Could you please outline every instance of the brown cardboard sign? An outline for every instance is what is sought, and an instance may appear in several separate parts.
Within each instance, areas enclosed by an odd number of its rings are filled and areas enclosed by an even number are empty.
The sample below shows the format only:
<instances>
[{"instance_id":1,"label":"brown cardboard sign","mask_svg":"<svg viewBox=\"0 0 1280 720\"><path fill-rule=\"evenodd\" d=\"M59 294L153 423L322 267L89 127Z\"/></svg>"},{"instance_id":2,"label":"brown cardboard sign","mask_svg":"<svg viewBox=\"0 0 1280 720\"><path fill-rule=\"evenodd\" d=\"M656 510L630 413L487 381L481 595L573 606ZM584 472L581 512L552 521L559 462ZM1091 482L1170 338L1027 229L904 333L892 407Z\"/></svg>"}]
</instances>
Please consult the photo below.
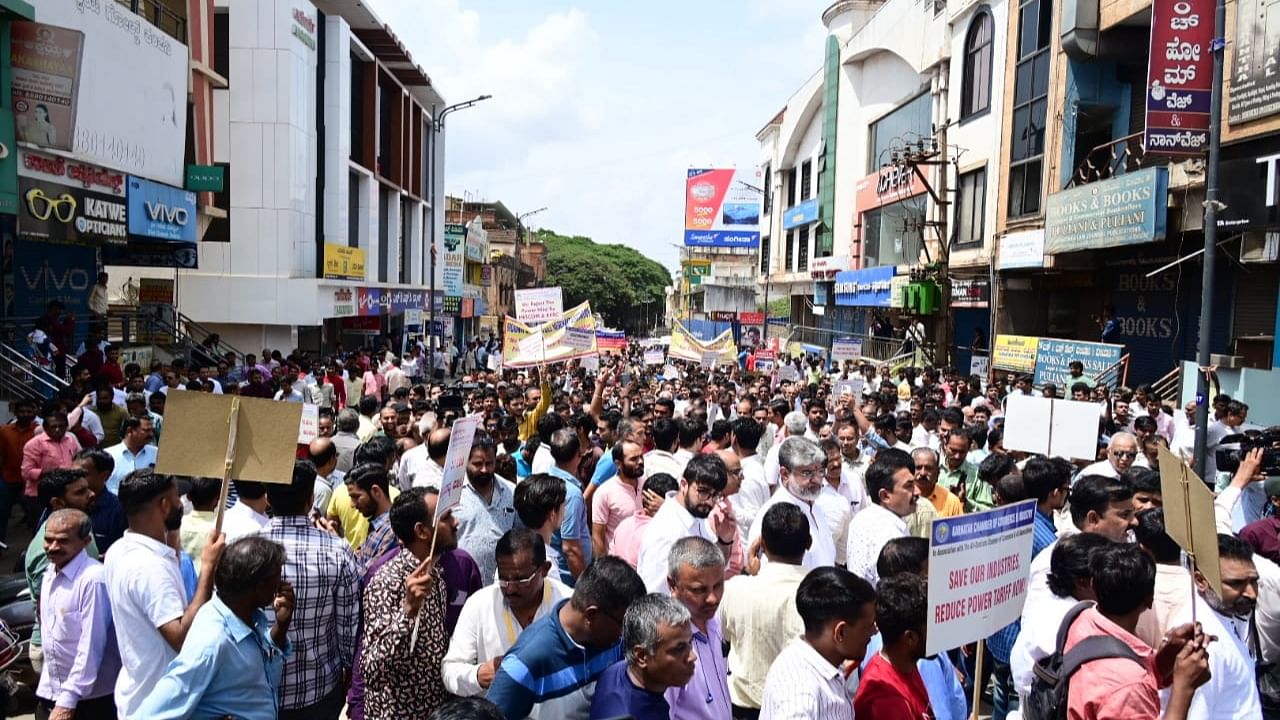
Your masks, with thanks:
<instances>
[{"instance_id":1,"label":"brown cardboard sign","mask_svg":"<svg viewBox=\"0 0 1280 720\"><path fill-rule=\"evenodd\" d=\"M283 484L291 482L302 410L302 404L189 391L170 392L166 407L163 431L155 470L160 473L201 477L225 477L229 444L234 443L230 472L230 479ZM231 434L230 419L237 404L235 434Z\"/></svg>"},{"instance_id":2,"label":"brown cardboard sign","mask_svg":"<svg viewBox=\"0 0 1280 720\"><path fill-rule=\"evenodd\" d=\"M1166 533L1193 559L1195 566L1205 578L1213 590L1221 596L1221 582L1213 495L1201 479L1178 457L1161 446L1159 458L1159 467Z\"/></svg>"}]
</instances>

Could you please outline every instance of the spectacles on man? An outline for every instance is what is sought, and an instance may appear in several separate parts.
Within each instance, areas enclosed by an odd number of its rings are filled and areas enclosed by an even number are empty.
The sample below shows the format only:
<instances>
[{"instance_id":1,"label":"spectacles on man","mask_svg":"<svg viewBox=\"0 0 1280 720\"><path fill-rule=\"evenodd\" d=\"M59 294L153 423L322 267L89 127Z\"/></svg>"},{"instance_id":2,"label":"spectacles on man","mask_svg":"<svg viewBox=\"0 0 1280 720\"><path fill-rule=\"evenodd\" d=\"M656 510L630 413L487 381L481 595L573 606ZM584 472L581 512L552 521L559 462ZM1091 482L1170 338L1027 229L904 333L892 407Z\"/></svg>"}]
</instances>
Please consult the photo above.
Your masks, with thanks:
<instances>
[{"instance_id":1,"label":"spectacles on man","mask_svg":"<svg viewBox=\"0 0 1280 720\"><path fill-rule=\"evenodd\" d=\"M538 576L540 572L536 571L527 578L520 580L508 580L498 579L498 584L500 588L509 590L528 587Z\"/></svg>"},{"instance_id":2,"label":"spectacles on man","mask_svg":"<svg viewBox=\"0 0 1280 720\"><path fill-rule=\"evenodd\" d=\"M1112 455L1118 458L1122 458L1133 459L1137 457L1137 452L1133 451L1113 450Z\"/></svg>"}]
</instances>

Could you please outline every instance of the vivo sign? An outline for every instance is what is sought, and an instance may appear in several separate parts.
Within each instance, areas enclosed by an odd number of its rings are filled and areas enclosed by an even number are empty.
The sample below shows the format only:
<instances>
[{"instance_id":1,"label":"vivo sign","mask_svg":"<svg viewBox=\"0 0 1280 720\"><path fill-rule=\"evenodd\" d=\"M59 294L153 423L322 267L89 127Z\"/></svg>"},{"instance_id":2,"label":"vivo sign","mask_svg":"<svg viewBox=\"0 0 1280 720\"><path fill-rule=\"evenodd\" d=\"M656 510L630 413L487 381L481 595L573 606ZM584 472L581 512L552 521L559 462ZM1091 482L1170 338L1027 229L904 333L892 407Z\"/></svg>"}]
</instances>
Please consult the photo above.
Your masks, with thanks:
<instances>
[{"instance_id":1,"label":"vivo sign","mask_svg":"<svg viewBox=\"0 0 1280 720\"><path fill-rule=\"evenodd\" d=\"M192 243L196 241L196 193L160 184L146 179L130 176L127 183L128 221L129 235L133 237Z\"/></svg>"}]
</instances>

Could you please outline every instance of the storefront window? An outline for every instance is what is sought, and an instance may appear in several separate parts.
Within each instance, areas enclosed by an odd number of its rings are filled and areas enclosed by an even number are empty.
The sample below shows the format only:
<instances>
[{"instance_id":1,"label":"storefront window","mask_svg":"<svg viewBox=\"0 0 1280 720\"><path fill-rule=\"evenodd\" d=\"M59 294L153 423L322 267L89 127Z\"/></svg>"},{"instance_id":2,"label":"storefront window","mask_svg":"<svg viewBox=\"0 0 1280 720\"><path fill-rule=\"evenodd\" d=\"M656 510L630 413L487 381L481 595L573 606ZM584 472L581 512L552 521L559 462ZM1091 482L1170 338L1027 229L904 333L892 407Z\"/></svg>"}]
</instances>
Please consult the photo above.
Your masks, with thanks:
<instances>
[{"instance_id":1,"label":"storefront window","mask_svg":"<svg viewBox=\"0 0 1280 720\"><path fill-rule=\"evenodd\" d=\"M864 267L870 267L919 263L922 247L921 234L925 219L924 204L917 198L889 205L863 214L863 245Z\"/></svg>"},{"instance_id":2,"label":"storefront window","mask_svg":"<svg viewBox=\"0 0 1280 720\"><path fill-rule=\"evenodd\" d=\"M868 172L875 172L889 162L893 149L902 149L910 143L913 147L918 140L929 140L932 136L931 97L928 92L923 92L872 124L870 128L870 151Z\"/></svg>"}]
</instances>

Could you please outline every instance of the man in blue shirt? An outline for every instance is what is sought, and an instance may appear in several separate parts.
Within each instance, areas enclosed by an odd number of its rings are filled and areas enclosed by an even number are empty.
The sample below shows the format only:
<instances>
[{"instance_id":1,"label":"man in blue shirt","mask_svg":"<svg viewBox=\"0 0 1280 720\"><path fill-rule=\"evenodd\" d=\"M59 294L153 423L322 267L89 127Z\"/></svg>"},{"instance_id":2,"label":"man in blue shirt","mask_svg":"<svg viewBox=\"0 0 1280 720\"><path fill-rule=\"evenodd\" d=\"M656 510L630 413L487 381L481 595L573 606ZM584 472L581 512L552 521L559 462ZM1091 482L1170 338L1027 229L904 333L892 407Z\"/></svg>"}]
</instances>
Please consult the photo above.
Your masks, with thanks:
<instances>
[{"instance_id":1,"label":"man in blue shirt","mask_svg":"<svg viewBox=\"0 0 1280 720\"><path fill-rule=\"evenodd\" d=\"M591 705L591 696L585 690L610 666L622 659L621 637L624 616L632 603L645 595L644 583L636 572L620 558L605 555L590 565L582 575L571 599L562 602L555 610L526 628L503 658L487 694L507 718L525 718L537 705L540 718L585 717Z\"/></svg>"},{"instance_id":2,"label":"man in blue shirt","mask_svg":"<svg viewBox=\"0 0 1280 720\"><path fill-rule=\"evenodd\" d=\"M286 634L293 613L295 600L292 586L281 578L286 554L282 546L262 536L247 536L228 545L216 569L217 595L198 612L179 653L140 708L137 716L157 720L197 717L235 717L244 720L274 720L278 714L279 687L285 658L293 651ZM270 605L274 611L274 627L260 608Z\"/></svg>"},{"instance_id":3,"label":"man in blue shirt","mask_svg":"<svg viewBox=\"0 0 1280 720\"><path fill-rule=\"evenodd\" d=\"M591 562L593 552L585 500L576 474L581 458L581 443L575 431L569 428L562 428L551 434L550 451L556 464L550 469L549 474L563 480L566 486L566 497L561 527L553 534L551 544L562 560L562 581L571 587Z\"/></svg>"},{"instance_id":4,"label":"man in blue shirt","mask_svg":"<svg viewBox=\"0 0 1280 720\"><path fill-rule=\"evenodd\" d=\"M685 605L669 596L654 592L638 600L626 611L623 624L623 645L626 659L609 666L597 681L591 705L590 720L603 720L625 716L640 720L666 720L671 717L671 709L664 695L668 688L681 688L690 682L696 670L696 659L692 639L692 617Z\"/></svg>"},{"instance_id":5,"label":"man in blue shirt","mask_svg":"<svg viewBox=\"0 0 1280 720\"><path fill-rule=\"evenodd\" d=\"M100 552L105 553L116 540L120 539L127 528L127 518L117 495L106 488L106 480L114 473L114 462L110 455L101 450L90 448L79 451L73 458L74 467L84 472L86 480L95 497L89 516L92 522L92 532Z\"/></svg>"},{"instance_id":6,"label":"man in blue shirt","mask_svg":"<svg viewBox=\"0 0 1280 720\"><path fill-rule=\"evenodd\" d=\"M1035 457L1028 460L1023 471L1023 483L1029 498L1034 498L1037 502L1037 509L1034 517L1032 559L1054 543L1057 537L1057 532L1054 520L1054 513L1060 511L1065 507L1070 488L1070 482L1074 469L1066 460Z\"/></svg>"},{"instance_id":7,"label":"man in blue shirt","mask_svg":"<svg viewBox=\"0 0 1280 720\"><path fill-rule=\"evenodd\" d=\"M128 416L123 423L123 437L120 443L106 448L105 452L114 460L114 469L107 481L107 489L114 493L118 493L121 482L125 476L137 469L149 469L155 466L157 459L157 447L151 443L153 435L153 424L150 417Z\"/></svg>"}]
</instances>

